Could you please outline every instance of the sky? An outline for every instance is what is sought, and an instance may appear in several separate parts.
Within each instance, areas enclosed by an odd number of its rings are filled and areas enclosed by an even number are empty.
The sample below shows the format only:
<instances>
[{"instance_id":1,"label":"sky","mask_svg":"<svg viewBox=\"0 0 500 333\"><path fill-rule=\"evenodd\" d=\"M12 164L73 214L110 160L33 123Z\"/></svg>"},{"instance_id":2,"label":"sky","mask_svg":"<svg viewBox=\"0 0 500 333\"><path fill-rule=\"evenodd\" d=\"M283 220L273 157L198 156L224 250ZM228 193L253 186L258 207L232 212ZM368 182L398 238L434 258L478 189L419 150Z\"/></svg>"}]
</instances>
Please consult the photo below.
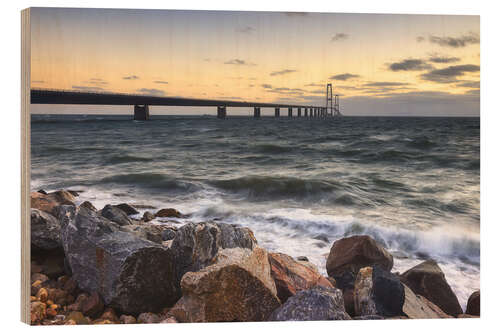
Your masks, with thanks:
<instances>
[{"instance_id":1,"label":"sky","mask_svg":"<svg viewBox=\"0 0 500 333\"><path fill-rule=\"evenodd\" d=\"M340 95L341 112L346 115L443 116L480 116L480 16L357 14L267 12L196 11L33 8L31 14L31 80L32 88L125 93L210 99L239 100L262 102L280 102L324 106L326 102L326 83L333 83L334 94ZM130 113L130 107L33 105L32 113ZM152 114L193 113L208 113L204 108L152 107ZM234 109L227 113L246 114L251 110Z\"/></svg>"}]
</instances>

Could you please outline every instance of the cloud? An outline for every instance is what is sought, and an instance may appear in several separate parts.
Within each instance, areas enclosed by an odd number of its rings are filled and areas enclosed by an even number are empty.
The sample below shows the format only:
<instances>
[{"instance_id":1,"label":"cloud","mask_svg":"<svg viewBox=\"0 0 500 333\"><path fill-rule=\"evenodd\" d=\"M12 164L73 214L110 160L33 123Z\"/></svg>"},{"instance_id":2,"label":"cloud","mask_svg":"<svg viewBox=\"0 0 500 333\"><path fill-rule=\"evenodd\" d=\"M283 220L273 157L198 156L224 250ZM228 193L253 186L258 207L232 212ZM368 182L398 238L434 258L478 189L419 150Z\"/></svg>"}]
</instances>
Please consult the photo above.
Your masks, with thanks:
<instances>
[{"instance_id":1,"label":"cloud","mask_svg":"<svg viewBox=\"0 0 500 333\"><path fill-rule=\"evenodd\" d=\"M235 59L237 58L229 60L225 62L224 63L224 64L229 65L240 65L253 66L256 64L245 62L247 61L240 59Z\"/></svg>"},{"instance_id":2,"label":"cloud","mask_svg":"<svg viewBox=\"0 0 500 333\"><path fill-rule=\"evenodd\" d=\"M388 68L392 71L419 71L428 69L433 68L423 60L419 59L404 59L403 61L388 64Z\"/></svg>"},{"instance_id":3,"label":"cloud","mask_svg":"<svg viewBox=\"0 0 500 333\"><path fill-rule=\"evenodd\" d=\"M345 74L341 74L330 76L329 79L334 80L346 81L353 78L359 78L360 76L355 74L347 73L343 73Z\"/></svg>"},{"instance_id":4,"label":"cloud","mask_svg":"<svg viewBox=\"0 0 500 333\"><path fill-rule=\"evenodd\" d=\"M425 37L421 36L417 36L416 39L417 43L418 41L419 43L424 41L425 39Z\"/></svg>"},{"instance_id":5,"label":"cloud","mask_svg":"<svg viewBox=\"0 0 500 333\"><path fill-rule=\"evenodd\" d=\"M253 27L249 26L244 26L246 27L241 27L236 29L237 32L247 34L249 34L256 30Z\"/></svg>"},{"instance_id":6,"label":"cloud","mask_svg":"<svg viewBox=\"0 0 500 333\"><path fill-rule=\"evenodd\" d=\"M73 84L72 89L85 92L102 92L105 90L101 87L95 86L82 86L74 85Z\"/></svg>"},{"instance_id":7,"label":"cloud","mask_svg":"<svg viewBox=\"0 0 500 333\"><path fill-rule=\"evenodd\" d=\"M456 82L458 76L462 76L466 73L473 72L480 72L480 66L469 64L465 65L449 66L445 68L441 69L436 69L420 75L420 77L422 80L434 82L439 83L447 83Z\"/></svg>"},{"instance_id":8,"label":"cloud","mask_svg":"<svg viewBox=\"0 0 500 333\"><path fill-rule=\"evenodd\" d=\"M272 85L268 84L262 84L261 86L266 89L272 89Z\"/></svg>"},{"instance_id":9,"label":"cloud","mask_svg":"<svg viewBox=\"0 0 500 333\"><path fill-rule=\"evenodd\" d=\"M325 86L324 84L314 83L311 83L309 84L304 85L307 87L321 87Z\"/></svg>"},{"instance_id":10,"label":"cloud","mask_svg":"<svg viewBox=\"0 0 500 333\"><path fill-rule=\"evenodd\" d=\"M434 55L433 57L432 55L429 59L430 62L439 63L451 63L460 61L460 58L456 57L452 57Z\"/></svg>"},{"instance_id":11,"label":"cloud","mask_svg":"<svg viewBox=\"0 0 500 333\"><path fill-rule=\"evenodd\" d=\"M399 82L381 81L377 81L375 82L371 82L363 84L364 87L397 87L406 86L409 84L407 83Z\"/></svg>"},{"instance_id":12,"label":"cloud","mask_svg":"<svg viewBox=\"0 0 500 333\"><path fill-rule=\"evenodd\" d=\"M432 35L428 37L429 42L445 47L458 48L464 47L468 45L475 44L480 44L480 39L478 34L471 32L469 34L458 37L451 37L447 36L443 37Z\"/></svg>"},{"instance_id":13,"label":"cloud","mask_svg":"<svg viewBox=\"0 0 500 333\"><path fill-rule=\"evenodd\" d=\"M142 89L137 89L137 93L138 92L142 94L149 95L157 95L161 96L165 95L165 91L159 89L155 89L141 88Z\"/></svg>"},{"instance_id":14,"label":"cloud","mask_svg":"<svg viewBox=\"0 0 500 333\"><path fill-rule=\"evenodd\" d=\"M128 80L135 80L139 79L139 77L135 75L129 75L131 76L126 76L121 79Z\"/></svg>"},{"instance_id":15,"label":"cloud","mask_svg":"<svg viewBox=\"0 0 500 333\"><path fill-rule=\"evenodd\" d=\"M271 76L283 75L292 73L297 72L297 70L287 69L283 69L285 70L271 72L270 75Z\"/></svg>"},{"instance_id":16,"label":"cloud","mask_svg":"<svg viewBox=\"0 0 500 333\"><path fill-rule=\"evenodd\" d=\"M152 82L155 82L153 83L160 84L168 84L168 82L167 81L157 80Z\"/></svg>"},{"instance_id":17,"label":"cloud","mask_svg":"<svg viewBox=\"0 0 500 333\"><path fill-rule=\"evenodd\" d=\"M457 84L455 85L458 87L476 88L480 88L480 81L463 81Z\"/></svg>"},{"instance_id":18,"label":"cloud","mask_svg":"<svg viewBox=\"0 0 500 333\"><path fill-rule=\"evenodd\" d=\"M344 40L349 38L349 35L345 33L337 33L331 38L331 42L334 42Z\"/></svg>"},{"instance_id":19,"label":"cloud","mask_svg":"<svg viewBox=\"0 0 500 333\"><path fill-rule=\"evenodd\" d=\"M210 58L204 58L203 61L208 62L212 61L211 60Z\"/></svg>"}]
</instances>

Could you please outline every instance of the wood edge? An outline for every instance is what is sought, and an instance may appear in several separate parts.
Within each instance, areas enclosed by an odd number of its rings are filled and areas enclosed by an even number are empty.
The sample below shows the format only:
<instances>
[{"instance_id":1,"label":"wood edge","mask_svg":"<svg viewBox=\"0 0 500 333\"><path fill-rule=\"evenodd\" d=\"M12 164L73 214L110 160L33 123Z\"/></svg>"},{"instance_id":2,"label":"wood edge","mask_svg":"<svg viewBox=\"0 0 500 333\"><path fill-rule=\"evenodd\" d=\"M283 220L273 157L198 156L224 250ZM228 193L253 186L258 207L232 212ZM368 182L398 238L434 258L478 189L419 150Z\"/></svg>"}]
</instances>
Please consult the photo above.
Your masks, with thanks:
<instances>
[{"instance_id":1,"label":"wood edge","mask_svg":"<svg viewBox=\"0 0 500 333\"><path fill-rule=\"evenodd\" d=\"M31 65L31 36L30 13L30 7L21 11L21 303L21 321L27 324L31 324L30 313L30 271L31 267L30 260L30 168L30 107Z\"/></svg>"}]
</instances>

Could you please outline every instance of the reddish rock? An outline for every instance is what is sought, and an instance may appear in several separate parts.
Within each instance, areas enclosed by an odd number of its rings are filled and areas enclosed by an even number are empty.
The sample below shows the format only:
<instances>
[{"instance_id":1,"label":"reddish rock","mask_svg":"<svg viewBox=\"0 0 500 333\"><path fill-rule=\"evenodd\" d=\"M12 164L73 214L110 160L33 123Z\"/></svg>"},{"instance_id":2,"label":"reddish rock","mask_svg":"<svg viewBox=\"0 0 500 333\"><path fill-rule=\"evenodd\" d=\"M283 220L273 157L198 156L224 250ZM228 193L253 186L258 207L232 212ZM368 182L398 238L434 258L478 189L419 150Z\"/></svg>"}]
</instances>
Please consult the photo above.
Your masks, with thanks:
<instances>
[{"instance_id":1,"label":"reddish rock","mask_svg":"<svg viewBox=\"0 0 500 333\"><path fill-rule=\"evenodd\" d=\"M471 295L468 300L466 309L465 313L469 315L478 316L480 316L480 291L478 290L471 294Z\"/></svg>"},{"instance_id":2,"label":"reddish rock","mask_svg":"<svg viewBox=\"0 0 500 333\"><path fill-rule=\"evenodd\" d=\"M52 302L57 304L66 305L67 303L67 292L61 289L55 288L49 288L48 291L48 300L52 301Z\"/></svg>"},{"instance_id":3,"label":"reddish rock","mask_svg":"<svg viewBox=\"0 0 500 333\"><path fill-rule=\"evenodd\" d=\"M393 265L393 256L372 238L368 236L353 236L335 241L328 256L326 266L328 274L335 279L339 288L344 289L352 287L355 278L359 270L364 267L376 265L385 270L390 271Z\"/></svg>"},{"instance_id":4,"label":"reddish rock","mask_svg":"<svg viewBox=\"0 0 500 333\"><path fill-rule=\"evenodd\" d=\"M114 322L118 322L120 321L115 312L112 308L106 308L100 317L100 319L104 320L108 320Z\"/></svg>"},{"instance_id":5,"label":"reddish rock","mask_svg":"<svg viewBox=\"0 0 500 333\"><path fill-rule=\"evenodd\" d=\"M446 314L437 306L420 295L416 295L409 287L403 284L405 292L405 300L403 306L403 312L408 318L413 319L423 319L452 318Z\"/></svg>"},{"instance_id":6,"label":"reddish rock","mask_svg":"<svg viewBox=\"0 0 500 333\"><path fill-rule=\"evenodd\" d=\"M155 215L157 217L164 217L181 218L182 216L182 214L177 210L173 208L168 208L164 209L160 209Z\"/></svg>"},{"instance_id":7,"label":"reddish rock","mask_svg":"<svg viewBox=\"0 0 500 333\"><path fill-rule=\"evenodd\" d=\"M285 254L279 253L269 253L268 257L271 268L271 275L276 285L277 295L283 304L289 297L294 295L301 290L305 290L318 285L331 288L333 287L330 282L315 270L303 264L302 262L296 261L291 257Z\"/></svg>"},{"instance_id":8,"label":"reddish rock","mask_svg":"<svg viewBox=\"0 0 500 333\"><path fill-rule=\"evenodd\" d=\"M97 318L103 312L104 308L104 304L101 299L98 293L96 292L92 292L90 296L82 303L82 305L81 309L84 315L93 318Z\"/></svg>"},{"instance_id":9,"label":"reddish rock","mask_svg":"<svg viewBox=\"0 0 500 333\"><path fill-rule=\"evenodd\" d=\"M428 260L410 269L401 275L401 280L415 293L424 297L436 305L446 313L455 317L463 312L456 296L447 282L444 274L438 265L435 260Z\"/></svg>"},{"instance_id":10,"label":"reddish rock","mask_svg":"<svg viewBox=\"0 0 500 333\"><path fill-rule=\"evenodd\" d=\"M30 196L31 200L31 208L37 209L45 212L50 214L57 215L55 208L61 205L74 205L74 196L70 193L64 190L57 191L47 194L36 192L32 192Z\"/></svg>"},{"instance_id":11,"label":"reddish rock","mask_svg":"<svg viewBox=\"0 0 500 333\"><path fill-rule=\"evenodd\" d=\"M267 252L263 249L256 246L253 250L240 248L228 248L220 250L214 259L214 263L197 272L186 272L181 281L182 297L171 310L171 315L181 322L209 322L232 321L262 321L267 320L272 312L280 305L274 281L271 277Z\"/></svg>"},{"instance_id":12,"label":"reddish rock","mask_svg":"<svg viewBox=\"0 0 500 333\"><path fill-rule=\"evenodd\" d=\"M85 325L90 324L90 322L89 318L84 316L81 312L77 311L74 311L70 313L66 318L67 322L72 321L77 325Z\"/></svg>"},{"instance_id":13,"label":"reddish rock","mask_svg":"<svg viewBox=\"0 0 500 333\"><path fill-rule=\"evenodd\" d=\"M40 324L46 317L46 304L42 302L38 301L34 301L36 302L31 302L31 324Z\"/></svg>"},{"instance_id":14,"label":"reddish rock","mask_svg":"<svg viewBox=\"0 0 500 333\"><path fill-rule=\"evenodd\" d=\"M36 280L36 281L32 283L31 288L31 294L32 296L36 296L38 292L42 287L42 282L40 280Z\"/></svg>"},{"instance_id":15,"label":"reddish rock","mask_svg":"<svg viewBox=\"0 0 500 333\"><path fill-rule=\"evenodd\" d=\"M35 273L31 275L31 281L32 285L35 281L40 280L42 284L50 279L44 274L39 273Z\"/></svg>"},{"instance_id":16,"label":"reddish rock","mask_svg":"<svg viewBox=\"0 0 500 333\"><path fill-rule=\"evenodd\" d=\"M121 315L120 317L120 321L124 324L136 324L137 322L135 317L128 315Z\"/></svg>"},{"instance_id":17,"label":"reddish rock","mask_svg":"<svg viewBox=\"0 0 500 333\"><path fill-rule=\"evenodd\" d=\"M48 291L44 288L40 288L36 295L37 299L42 302L45 303L47 301L48 297Z\"/></svg>"}]
</instances>

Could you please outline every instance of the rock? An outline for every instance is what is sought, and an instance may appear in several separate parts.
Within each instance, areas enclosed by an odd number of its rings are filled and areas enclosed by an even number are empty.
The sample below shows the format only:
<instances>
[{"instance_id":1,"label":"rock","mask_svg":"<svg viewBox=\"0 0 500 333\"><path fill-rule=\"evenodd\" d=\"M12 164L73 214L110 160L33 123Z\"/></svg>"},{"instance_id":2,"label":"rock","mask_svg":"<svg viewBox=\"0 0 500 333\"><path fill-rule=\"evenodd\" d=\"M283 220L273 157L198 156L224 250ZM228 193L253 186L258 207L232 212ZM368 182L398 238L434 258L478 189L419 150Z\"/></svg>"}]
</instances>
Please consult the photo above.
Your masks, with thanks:
<instances>
[{"instance_id":1,"label":"rock","mask_svg":"<svg viewBox=\"0 0 500 333\"><path fill-rule=\"evenodd\" d=\"M44 303L47 301L48 297L48 291L44 288L40 288L36 295L36 298L40 301Z\"/></svg>"},{"instance_id":2,"label":"rock","mask_svg":"<svg viewBox=\"0 0 500 333\"><path fill-rule=\"evenodd\" d=\"M415 293L424 297L436 305L446 313L455 317L463 312L456 296L447 282L444 274L438 265L435 260L428 260L410 269L401 275L401 280Z\"/></svg>"},{"instance_id":3,"label":"rock","mask_svg":"<svg viewBox=\"0 0 500 333\"><path fill-rule=\"evenodd\" d=\"M300 321L323 320L348 320L352 318L345 312L342 295L341 291L335 288L328 288L321 286L317 286L310 289L297 292L294 296L290 297L284 304L273 312L269 318L270 321Z\"/></svg>"},{"instance_id":4,"label":"rock","mask_svg":"<svg viewBox=\"0 0 500 333\"><path fill-rule=\"evenodd\" d=\"M364 267L376 265L388 271L392 270L393 262L393 256L387 251L372 238L368 236L353 236L335 241L328 256L326 266L328 275L334 278L341 289L345 289L351 287L359 270Z\"/></svg>"},{"instance_id":5,"label":"rock","mask_svg":"<svg viewBox=\"0 0 500 333\"><path fill-rule=\"evenodd\" d=\"M44 275L46 274L39 273L35 273L31 275L31 283L33 283L38 280L42 283L43 283L49 280L48 276Z\"/></svg>"},{"instance_id":6,"label":"rock","mask_svg":"<svg viewBox=\"0 0 500 333\"><path fill-rule=\"evenodd\" d=\"M146 313L141 313L137 318L137 323L145 323L149 324L154 323L159 323L160 321L160 320L159 316L153 313L148 312Z\"/></svg>"},{"instance_id":7,"label":"rock","mask_svg":"<svg viewBox=\"0 0 500 333\"><path fill-rule=\"evenodd\" d=\"M149 241L136 237L132 233L119 230L119 227L102 216L84 207L78 207L74 213L68 212L63 219L62 240L65 252L75 280L80 288L88 292L98 292L106 305L126 313L153 312L169 305L173 305L180 296L178 283L176 279L173 255L170 249Z\"/></svg>"},{"instance_id":8,"label":"rock","mask_svg":"<svg viewBox=\"0 0 500 333\"><path fill-rule=\"evenodd\" d=\"M331 277L326 277L326 278L330 283L333 287L337 287L337 284L335 279Z\"/></svg>"},{"instance_id":9,"label":"rock","mask_svg":"<svg viewBox=\"0 0 500 333\"><path fill-rule=\"evenodd\" d=\"M60 235L61 227L59 221L55 217L50 214L40 210L36 209L31 209L31 244L39 249L46 250L52 250L61 247L61 242Z\"/></svg>"},{"instance_id":10,"label":"rock","mask_svg":"<svg viewBox=\"0 0 500 333\"><path fill-rule=\"evenodd\" d=\"M243 248L253 249L257 242L251 230L246 228L223 223L206 222L200 223L189 223L179 228L170 248L174 251L177 268L177 279L179 283L183 275L187 272L195 272L211 264L213 260L221 249L232 248L238 247Z\"/></svg>"},{"instance_id":11,"label":"rock","mask_svg":"<svg viewBox=\"0 0 500 333\"><path fill-rule=\"evenodd\" d=\"M36 192L32 192L30 196L31 208L40 210L50 214L56 215L54 210L57 206L64 205L74 205L74 196L70 193L63 190L58 191L47 194Z\"/></svg>"},{"instance_id":12,"label":"rock","mask_svg":"<svg viewBox=\"0 0 500 333\"><path fill-rule=\"evenodd\" d=\"M343 292L344 306L347 313L351 316L355 316L354 294L354 289L352 288L347 288L349 289L344 289Z\"/></svg>"},{"instance_id":13,"label":"rock","mask_svg":"<svg viewBox=\"0 0 500 333\"><path fill-rule=\"evenodd\" d=\"M473 292L470 296L467 302L467 304L465 314L476 316L480 316L480 290Z\"/></svg>"},{"instance_id":14,"label":"rock","mask_svg":"<svg viewBox=\"0 0 500 333\"><path fill-rule=\"evenodd\" d=\"M41 189L36 192L46 195L48 194L45 190Z\"/></svg>"},{"instance_id":15,"label":"rock","mask_svg":"<svg viewBox=\"0 0 500 333\"><path fill-rule=\"evenodd\" d=\"M173 208L167 208L165 209L161 209L154 215L157 217L166 217L177 218L181 218L182 216L182 214L180 212Z\"/></svg>"},{"instance_id":16,"label":"rock","mask_svg":"<svg viewBox=\"0 0 500 333\"><path fill-rule=\"evenodd\" d=\"M162 241L167 241L172 240L175 238L176 234L176 230L169 228L163 230L161 235Z\"/></svg>"},{"instance_id":17,"label":"rock","mask_svg":"<svg viewBox=\"0 0 500 333\"><path fill-rule=\"evenodd\" d=\"M116 223L121 226L132 225L132 221L127 215L124 211L114 206L108 204L100 212L102 216Z\"/></svg>"},{"instance_id":18,"label":"rock","mask_svg":"<svg viewBox=\"0 0 500 333\"><path fill-rule=\"evenodd\" d=\"M90 202L88 201L84 201L80 206L80 207L84 207L95 212L97 212L97 210L94 205Z\"/></svg>"},{"instance_id":19,"label":"rock","mask_svg":"<svg viewBox=\"0 0 500 333\"><path fill-rule=\"evenodd\" d=\"M427 300L423 297L419 295L415 295L411 289L403 283L405 294L405 299L403 307L403 312L408 318L413 319L421 319L444 318L452 318L446 314L438 307ZM434 306L429 306L429 303L430 303Z\"/></svg>"},{"instance_id":20,"label":"rock","mask_svg":"<svg viewBox=\"0 0 500 333\"><path fill-rule=\"evenodd\" d=\"M173 317L167 317L167 318L161 321L161 323L178 323L178 321Z\"/></svg>"},{"instance_id":21,"label":"rock","mask_svg":"<svg viewBox=\"0 0 500 333\"><path fill-rule=\"evenodd\" d=\"M87 294L81 293L83 294L78 295L74 303L68 306L68 310L71 311L81 311L83 307L84 302L85 303L89 296Z\"/></svg>"},{"instance_id":22,"label":"rock","mask_svg":"<svg viewBox=\"0 0 500 333\"><path fill-rule=\"evenodd\" d=\"M285 254L279 253L269 253L268 256L269 262L271 266L271 275L276 285L277 295L282 303L283 303L291 296L295 295L298 291L308 289L314 286L320 285L326 287L332 288L333 287L330 282L316 271L305 265L300 262L295 261L293 258Z\"/></svg>"},{"instance_id":23,"label":"rock","mask_svg":"<svg viewBox=\"0 0 500 333\"><path fill-rule=\"evenodd\" d=\"M353 320L380 320L384 319L384 317L377 315L368 315L364 316L360 316L352 317Z\"/></svg>"},{"instance_id":24,"label":"rock","mask_svg":"<svg viewBox=\"0 0 500 333\"><path fill-rule=\"evenodd\" d=\"M399 316L403 314L402 310L405 298L404 287L397 276L377 266L373 267L367 267L360 269L355 283L353 292L355 312L356 316L367 316L376 315L384 317L392 317Z\"/></svg>"},{"instance_id":25,"label":"rock","mask_svg":"<svg viewBox=\"0 0 500 333\"><path fill-rule=\"evenodd\" d=\"M121 209L125 214L130 215L134 215L139 214L139 210L138 212L135 208L130 205L125 203L120 203L122 204L114 205L114 207Z\"/></svg>"},{"instance_id":26,"label":"rock","mask_svg":"<svg viewBox=\"0 0 500 333\"><path fill-rule=\"evenodd\" d=\"M48 300L53 302L54 303L62 305L66 305L67 303L67 293L63 290L55 288L49 288L48 291Z\"/></svg>"},{"instance_id":27,"label":"rock","mask_svg":"<svg viewBox=\"0 0 500 333\"><path fill-rule=\"evenodd\" d=\"M471 315L467 314L460 314L456 317L459 318L480 318L480 316Z\"/></svg>"},{"instance_id":28,"label":"rock","mask_svg":"<svg viewBox=\"0 0 500 333\"><path fill-rule=\"evenodd\" d=\"M76 325L86 325L90 324L90 320L81 313L83 312L74 311L70 313L66 318L67 321L74 321Z\"/></svg>"},{"instance_id":29,"label":"rock","mask_svg":"<svg viewBox=\"0 0 500 333\"><path fill-rule=\"evenodd\" d=\"M124 324L136 324L136 318L132 316L128 315L121 315L120 317L120 321Z\"/></svg>"},{"instance_id":30,"label":"rock","mask_svg":"<svg viewBox=\"0 0 500 333\"><path fill-rule=\"evenodd\" d=\"M46 304L42 302L38 301L33 301L35 302L31 302L30 306L31 314L31 324L40 324L46 317Z\"/></svg>"},{"instance_id":31,"label":"rock","mask_svg":"<svg viewBox=\"0 0 500 333\"><path fill-rule=\"evenodd\" d=\"M112 308L106 308L100 317L100 319L105 320L110 320L108 321L119 323L120 321L115 312Z\"/></svg>"},{"instance_id":32,"label":"rock","mask_svg":"<svg viewBox=\"0 0 500 333\"><path fill-rule=\"evenodd\" d=\"M253 250L246 248L228 248L219 250L213 264L197 272L187 272L183 277L181 282L182 292L182 297L171 310L171 314L180 322L209 322L232 321L265 321L275 308L279 307L280 303L276 293L276 288L270 273L270 267L265 250L256 246Z\"/></svg>"},{"instance_id":33,"label":"rock","mask_svg":"<svg viewBox=\"0 0 500 333\"><path fill-rule=\"evenodd\" d=\"M91 323L97 325L110 324L116 324L112 321L107 319L102 319L100 318L96 320Z\"/></svg>"},{"instance_id":34,"label":"rock","mask_svg":"<svg viewBox=\"0 0 500 333\"><path fill-rule=\"evenodd\" d=\"M31 296L36 296L39 290L42 288L42 284L41 280L36 280L36 281L32 283L31 288Z\"/></svg>"},{"instance_id":35,"label":"rock","mask_svg":"<svg viewBox=\"0 0 500 333\"><path fill-rule=\"evenodd\" d=\"M297 259L298 261L302 261L309 262L309 259L305 256L298 256Z\"/></svg>"},{"instance_id":36,"label":"rock","mask_svg":"<svg viewBox=\"0 0 500 333\"><path fill-rule=\"evenodd\" d=\"M148 222L154 219L155 217L155 215L148 211L147 211L145 212L144 213L142 219L144 222Z\"/></svg>"},{"instance_id":37,"label":"rock","mask_svg":"<svg viewBox=\"0 0 500 333\"><path fill-rule=\"evenodd\" d=\"M104 309L104 305L98 293L96 292L92 292L88 298L82 303L82 307L81 309L84 315L92 318L96 318L100 316Z\"/></svg>"},{"instance_id":38,"label":"rock","mask_svg":"<svg viewBox=\"0 0 500 333\"><path fill-rule=\"evenodd\" d=\"M47 275L49 278L56 279L60 276L65 275L65 263L64 265L65 256L62 248L58 249L49 251L44 251L43 256L43 261L41 265L43 273ZM62 246L62 240L61 243Z\"/></svg>"}]
</instances>

